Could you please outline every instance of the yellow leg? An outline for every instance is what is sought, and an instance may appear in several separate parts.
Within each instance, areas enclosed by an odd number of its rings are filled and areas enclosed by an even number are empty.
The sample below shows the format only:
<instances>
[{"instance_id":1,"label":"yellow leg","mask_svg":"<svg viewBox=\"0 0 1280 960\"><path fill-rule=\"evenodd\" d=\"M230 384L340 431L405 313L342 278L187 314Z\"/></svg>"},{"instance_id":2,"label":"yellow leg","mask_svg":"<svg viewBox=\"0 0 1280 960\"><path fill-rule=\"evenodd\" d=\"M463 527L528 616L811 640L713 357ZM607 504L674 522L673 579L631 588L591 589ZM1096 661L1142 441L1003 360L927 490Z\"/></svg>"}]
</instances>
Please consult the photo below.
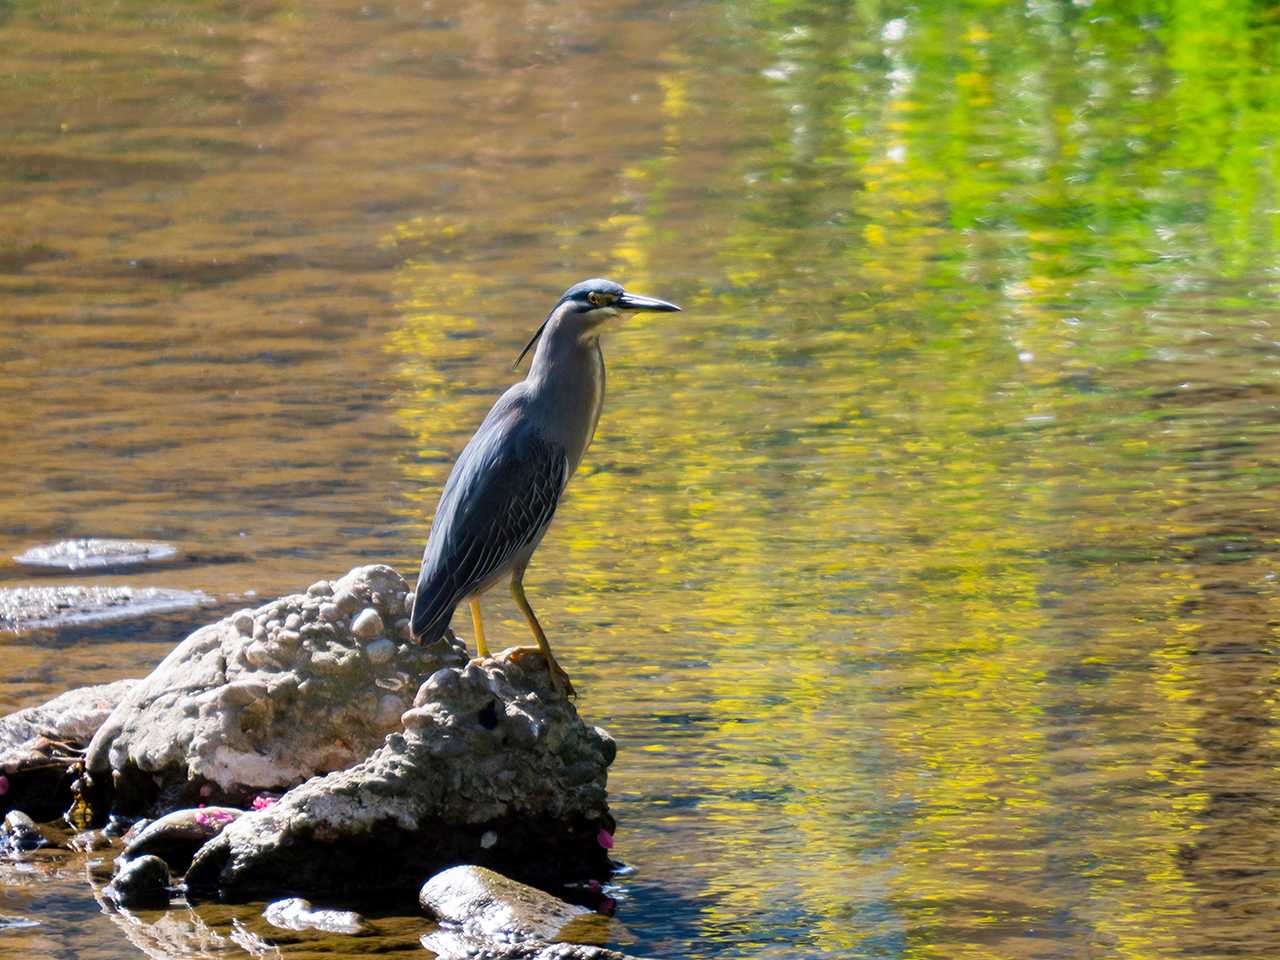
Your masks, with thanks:
<instances>
[{"instance_id":1,"label":"yellow leg","mask_svg":"<svg viewBox=\"0 0 1280 960\"><path fill-rule=\"evenodd\" d=\"M490 656L485 637L480 608L479 599L474 597L469 600L469 604L472 620L478 658L485 659Z\"/></svg>"},{"instance_id":2,"label":"yellow leg","mask_svg":"<svg viewBox=\"0 0 1280 960\"><path fill-rule=\"evenodd\" d=\"M574 690L566 674L554 658L545 635L524 591L522 580L522 570L513 576L511 582L511 591L514 599L523 614L543 656L547 663L553 688L560 693L574 696Z\"/></svg>"}]
</instances>

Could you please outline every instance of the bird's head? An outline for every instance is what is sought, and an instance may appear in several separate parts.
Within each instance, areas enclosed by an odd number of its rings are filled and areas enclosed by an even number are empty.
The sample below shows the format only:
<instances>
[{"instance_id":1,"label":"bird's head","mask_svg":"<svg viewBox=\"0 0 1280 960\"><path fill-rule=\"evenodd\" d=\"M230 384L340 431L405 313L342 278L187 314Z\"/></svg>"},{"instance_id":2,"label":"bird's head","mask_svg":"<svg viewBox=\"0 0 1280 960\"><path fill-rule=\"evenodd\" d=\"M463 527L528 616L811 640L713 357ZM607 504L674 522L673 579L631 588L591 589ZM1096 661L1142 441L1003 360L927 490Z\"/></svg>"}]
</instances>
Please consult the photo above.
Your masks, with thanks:
<instances>
[{"instance_id":1,"label":"bird's head","mask_svg":"<svg viewBox=\"0 0 1280 960\"><path fill-rule=\"evenodd\" d=\"M680 307L665 301L628 292L620 284L604 279L596 278L580 282L567 289L523 349L513 365L514 370L541 336L549 323L558 318L567 331L579 338L596 334L604 323L636 311L658 311L663 312L680 311Z\"/></svg>"}]
</instances>

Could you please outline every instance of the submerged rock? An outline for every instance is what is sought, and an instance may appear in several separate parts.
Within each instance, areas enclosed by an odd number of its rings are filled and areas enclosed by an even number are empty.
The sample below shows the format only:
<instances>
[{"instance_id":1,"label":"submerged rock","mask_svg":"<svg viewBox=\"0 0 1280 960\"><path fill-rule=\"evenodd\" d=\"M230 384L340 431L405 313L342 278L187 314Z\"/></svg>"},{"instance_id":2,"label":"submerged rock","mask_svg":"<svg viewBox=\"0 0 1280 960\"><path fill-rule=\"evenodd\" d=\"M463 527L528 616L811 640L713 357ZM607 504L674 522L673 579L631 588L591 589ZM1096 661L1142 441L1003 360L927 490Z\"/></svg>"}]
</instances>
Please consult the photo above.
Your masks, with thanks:
<instances>
[{"instance_id":1,"label":"submerged rock","mask_svg":"<svg viewBox=\"0 0 1280 960\"><path fill-rule=\"evenodd\" d=\"M464 668L440 668L421 686L400 732L389 736L383 746L355 767L303 783L267 809L244 815L198 852L187 877L188 887L236 898L264 892L330 893L413 890L422 877L459 862L482 864L533 882L607 876L610 864L598 837L614 827L606 802L605 783L614 748L608 736L582 723L572 704L552 688L544 659L519 648Z\"/></svg>"},{"instance_id":2,"label":"submerged rock","mask_svg":"<svg viewBox=\"0 0 1280 960\"><path fill-rule=\"evenodd\" d=\"M422 888L418 897L423 910L442 924L440 928L421 937L423 945L436 954L439 960L631 960L623 954L590 944L607 936L606 918L583 907L571 905L547 893L481 867L468 865L450 868L432 877Z\"/></svg>"},{"instance_id":3,"label":"submerged rock","mask_svg":"<svg viewBox=\"0 0 1280 960\"><path fill-rule=\"evenodd\" d=\"M64 586L0 588L0 632L24 633L32 630L100 623L199 607L210 599L201 593L161 588L134 588L123 586Z\"/></svg>"},{"instance_id":4,"label":"submerged rock","mask_svg":"<svg viewBox=\"0 0 1280 960\"><path fill-rule=\"evenodd\" d=\"M634 957L602 947L561 942L547 943L536 941L503 944L474 940L451 930L441 929L421 936L421 944L436 955L437 960L640 960Z\"/></svg>"},{"instance_id":5,"label":"submerged rock","mask_svg":"<svg viewBox=\"0 0 1280 960\"><path fill-rule=\"evenodd\" d=\"M354 912L334 909L316 908L310 901L300 898L291 898L270 903L263 911L264 918L274 926L295 931L314 929L324 932L346 934L358 934L365 928L362 918Z\"/></svg>"},{"instance_id":6,"label":"submerged rock","mask_svg":"<svg viewBox=\"0 0 1280 960\"><path fill-rule=\"evenodd\" d=\"M239 612L194 632L119 704L91 742L84 761L99 795L109 793L116 812L141 814L211 801L246 807L254 793L287 789L317 774L346 768L371 753L394 728L421 678L442 667L465 662L465 647L444 640L430 647L398 644L390 657L366 655L366 647L382 638L366 629L364 638L352 633L352 616L372 609L386 623L402 614L409 587L393 569L379 565L356 568L332 585L325 582L307 591ZM321 617L322 603L337 609L335 620Z\"/></svg>"},{"instance_id":7,"label":"submerged rock","mask_svg":"<svg viewBox=\"0 0 1280 960\"><path fill-rule=\"evenodd\" d=\"M428 915L442 922L455 925L465 934L476 940L508 943L532 940L549 941L575 939L572 928L576 921L586 935L588 918L596 918L589 925L598 928L603 917L583 907L570 904L543 891L515 881L484 867L465 865L450 868L430 878L419 891L419 904Z\"/></svg>"},{"instance_id":8,"label":"submerged rock","mask_svg":"<svg viewBox=\"0 0 1280 960\"><path fill-rule=\"evenodd\" d=\"M98 570L135 566L172 560L177 556L176 548L166 543L113 539L73 539L35 546L12 558L23 565L73 571L89 569Z\"/></svg>"},{"instance_id":9,"label":"submerged rock","mask_svg":"<svg viewBox=\"0 0 1280 960\"><path fill-rule=\"evenodd\" d=\"M110 713L123 699L136 681L122 680L114 683L83 688L67 692L45 704L21 710L0 719L0 811L16 808L24 810L40 820L51 820L67 809L71 799L69 766L79 760L83 750Z\"/></svg>"},{"instance_id":10,"label":"submerged rock","mask_svg":"<svg viewBox=\"0 0 1280 960\"><path fill-rule=\"evenodd\" d=\"M147 855L130 860L117 860L116 874L102 893L117 907L163 907L168 905L170 898L171 878L166 864L159 857Z\"/></svg>"},{"instance_id":11,"label":"submerged rock","mask_svg":"<svg viewBox=\"0 0 1280 960\"><path fill-rule=\"evenodd\" d=\"M147 823L133 836L126 835L122 859L131 859L147 855L158 856L174 872L180 874L185 872L197 850L245 812L231 807L214 806L175 811Z\"/></svg>"},{"instance_id":12,"label":"submerged rock","mask_svg":"<svg viewBox=\"0 0 1280 960\"><path fill-rule=\"evenodd\" d=\"M30 816L20 810L11 810L0 824L0 854L27 852L49 845L48 840Z\"/></svg>"}]
</instances>

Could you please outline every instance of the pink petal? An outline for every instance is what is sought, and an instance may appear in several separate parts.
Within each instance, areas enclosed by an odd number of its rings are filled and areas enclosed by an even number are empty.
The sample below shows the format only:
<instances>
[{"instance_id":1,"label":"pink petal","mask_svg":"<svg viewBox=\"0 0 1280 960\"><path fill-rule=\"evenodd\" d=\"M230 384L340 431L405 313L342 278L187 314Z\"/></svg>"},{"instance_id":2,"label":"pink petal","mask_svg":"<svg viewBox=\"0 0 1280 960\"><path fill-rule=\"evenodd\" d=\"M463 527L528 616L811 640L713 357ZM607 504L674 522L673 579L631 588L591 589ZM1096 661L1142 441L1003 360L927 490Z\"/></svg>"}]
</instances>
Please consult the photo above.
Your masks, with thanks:
<instances>
[{"instance_id":1,"label":"pink petal","mask_svg":"<svg viewBox=\"0 0 1280 960\"><path fill-rule=\"evenodd\" d=\"M253 797L251 806L253 810L260 810L265 809L273 805L277 802L278 798L263 794Z\"/></svg>"},{"instance_id":2,"label":"pink petal","mask_svg":"<svg viewBox=\"0 0 1280 960\"><path fill-rule=\"evenodd\" d=\"M6 776L0 773L0 796L3 796L7 794L9 790L9 782Z\"/></svg>"},{"instance_id":3,"label":"pink petal","mask_svg":"<svg viewBox=\"0 0 1280 960\"><path fill-rule=\"evenodd\" d=\"M598 834L597 839L600 846L606 850L611 849L614 845L614 840L613 835L603 828L601 828Z\"/></svg>"}]
</instances>

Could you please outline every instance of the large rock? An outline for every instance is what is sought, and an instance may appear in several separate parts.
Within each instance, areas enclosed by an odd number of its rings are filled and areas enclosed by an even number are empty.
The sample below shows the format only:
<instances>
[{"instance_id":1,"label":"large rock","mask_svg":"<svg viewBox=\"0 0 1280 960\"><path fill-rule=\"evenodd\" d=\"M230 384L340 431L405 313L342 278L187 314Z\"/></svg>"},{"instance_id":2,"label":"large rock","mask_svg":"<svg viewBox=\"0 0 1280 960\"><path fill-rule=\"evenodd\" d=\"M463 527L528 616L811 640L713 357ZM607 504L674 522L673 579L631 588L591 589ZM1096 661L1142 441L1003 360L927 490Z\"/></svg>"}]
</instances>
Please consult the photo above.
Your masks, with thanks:
<instances>
[{"instance_id":1,"label":"large rock","mask_svg":"<svg viewBox=\"0 0 1280 960\"><path fill-rule=\"evenodd\" d=\"M441 667L465 662L465 648L451 637L425 649L409 642L405 583L393 569L381 565L356 568L334 584L322 581L307 591L236 613L189 636L120 703L90 743L85 762L94 783L98 807L108 792L114 811L129 814L153 813L204 802L247 807L254 793L285 790L317 774L343 769L367 756L399 722L420 679ZM353 633L352 623L361 623L362 637Z\"/></svg>"},{"instance_id":2,"label":"large rock","mask_svg":"<svg viewBox=\"0 0 1280 960\"><path fill-rule=\"evenodd\" d=\"M69 766L77 761L93 736L137 681L123 680L113 683L72 690L42 705L23 709L0 719L0 812L15 808L23 810L42 821L55 818L67 809L71 801Z\"/></svg>"},{"instance_id":3,"label":"large rock","mask_svg":"<svg viewBox=\"0 0 1280 960\"><path fill-rule=\"evenodd\" d=\"M544 659L521 648L466 667L440 669L420 688L402 733L392 734L378 751L351 769L306 782L266 809L244 815L199 851L187 875L188 888L240 898L262 893L365 893L374 889L403 894L416 888L422 877L458 863L475 863L536 884L608 875L609 863L602 841L614 828L606 803L606 776L616 748L607 735L582 723L571 703L552 688Z\"/></svg>"}]
</instances>

